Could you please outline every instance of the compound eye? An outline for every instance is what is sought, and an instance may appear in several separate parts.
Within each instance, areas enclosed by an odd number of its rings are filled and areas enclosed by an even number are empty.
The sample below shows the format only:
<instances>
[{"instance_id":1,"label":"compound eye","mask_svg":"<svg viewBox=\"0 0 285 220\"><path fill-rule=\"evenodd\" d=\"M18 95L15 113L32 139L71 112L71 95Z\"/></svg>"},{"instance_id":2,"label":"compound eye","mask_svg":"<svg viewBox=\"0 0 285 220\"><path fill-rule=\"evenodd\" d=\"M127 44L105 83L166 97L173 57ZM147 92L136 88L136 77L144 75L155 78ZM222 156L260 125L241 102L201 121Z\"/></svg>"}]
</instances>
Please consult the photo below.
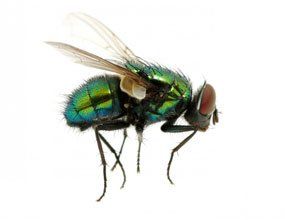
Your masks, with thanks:
<instances>
[{"instance_id":1,"label":"compound eye","mask_svg":"<svg viewBox=\"0 0 285 220\"><path fill-rule=\"evenodd\" d=\"M200 114L204 115L208 115L212 113L214 111L215 107L216 96L214 88L209 84L206 84L202 93L199 111Z\"/></svg>"}]
</instances>

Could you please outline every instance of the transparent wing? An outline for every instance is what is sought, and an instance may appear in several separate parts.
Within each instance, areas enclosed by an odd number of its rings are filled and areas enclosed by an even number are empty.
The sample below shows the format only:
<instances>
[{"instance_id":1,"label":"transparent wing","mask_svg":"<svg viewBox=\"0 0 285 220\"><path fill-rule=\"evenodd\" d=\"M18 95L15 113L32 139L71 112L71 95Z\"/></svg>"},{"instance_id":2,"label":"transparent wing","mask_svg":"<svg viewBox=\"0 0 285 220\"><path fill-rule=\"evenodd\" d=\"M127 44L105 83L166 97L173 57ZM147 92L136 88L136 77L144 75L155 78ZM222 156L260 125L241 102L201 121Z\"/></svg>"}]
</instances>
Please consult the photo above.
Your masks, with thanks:
<instances>
[{"instance_id":1,"label":"transparent wing","mask_svg":"<svg viewBox=\"0 0 285 220\"><path fill-rule=\"evenodd\" d=\"M57 42L45 42L48 44L54 47L64 54L65 55L72 58L74 62L79 63L83 65L100 69L113 72L119 74L119 75L127 77L133 81L137 84L146 88L148 88L152 86L152 84L143 78L127 69L111 62L91 53L65 43Z\"/></svg>"},{"instance_id":2,"label":"transparent wing","mask_svg":"<svg viewBox=\"0 0 285 220\"><path fill-rule=\"evenodd\" d=\"M129 95L140 100L146 96L147 89L155 87L155 85L124 67L124 63L128 61L133 61L145 64L143 60L135 55L115 34L99 21L83 13L70 13L65 20L65 26L68 30L69 37L73 37L76 41L70 43L77 46L78 39L93 44L88 46L88 50L95 49L96 47L96 53L101 56L98 56L85 50L81 49L83 45L79 46L80 48L65 43L57 42L46 42L50 45L56 48L66 55L72 58L75 62L91 67L113 72L121 75L121 79L120 88ZM101 52L105 52L108 56L108 60L103 58L100 53Z\"/></svg>"},{"instance_id":3,"label":"transparent wing","mask_svg":"<svg viewBox=\"0 0 285 220\"><path fill-rule=\"evenodd\" d=\"M93 45L102 49L114 58L124 62L128 60L134 60L140 62L140 58L137 57L119 38L109 29L106 26L96 19L83 13L70 13L65 20L65 25L69 31L71 36L81 39L85 41L91 42Z\"/></svg>"}]
</instances>

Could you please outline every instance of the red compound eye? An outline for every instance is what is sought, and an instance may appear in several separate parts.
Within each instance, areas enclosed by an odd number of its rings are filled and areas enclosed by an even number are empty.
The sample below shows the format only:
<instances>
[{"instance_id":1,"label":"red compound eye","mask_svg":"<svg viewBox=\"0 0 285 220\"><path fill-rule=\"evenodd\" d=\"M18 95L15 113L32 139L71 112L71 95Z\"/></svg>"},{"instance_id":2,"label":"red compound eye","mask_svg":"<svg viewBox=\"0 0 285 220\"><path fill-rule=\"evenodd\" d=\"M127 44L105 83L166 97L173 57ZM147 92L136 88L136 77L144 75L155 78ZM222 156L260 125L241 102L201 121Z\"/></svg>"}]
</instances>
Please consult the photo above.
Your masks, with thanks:
<instances>
[{"instance_id":1,"label":"red compound eye","mask_svg":"<svg viewBox=\"0 0 285 220\"><path fill-rule=\"evenodd\" d=\"M208 115L212 113L214 111L215 107L216 96L214 88L209 84L205 84L207 85L205 86L202 94L200 107L199 109L199 113L204 115Z\"/></svg>"}]
</instances>

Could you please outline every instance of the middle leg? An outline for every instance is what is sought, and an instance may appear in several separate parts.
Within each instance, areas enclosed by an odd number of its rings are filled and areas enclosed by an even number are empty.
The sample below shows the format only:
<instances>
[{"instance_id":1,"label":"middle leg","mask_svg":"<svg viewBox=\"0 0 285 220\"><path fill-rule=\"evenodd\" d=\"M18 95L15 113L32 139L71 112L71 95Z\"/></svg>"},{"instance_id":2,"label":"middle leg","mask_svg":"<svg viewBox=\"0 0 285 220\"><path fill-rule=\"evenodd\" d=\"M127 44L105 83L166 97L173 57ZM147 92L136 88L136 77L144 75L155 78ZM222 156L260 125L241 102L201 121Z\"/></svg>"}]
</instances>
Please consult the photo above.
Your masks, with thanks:
<instances>
[{"instance_id":1,"label":"middle leg","mask_svg":"<svg viewBox=\"0 0 285 220\"><path fill-rule=\"evenodd\" d=\"M143 135L142 137L142 131L137 131L139 146L138 145L137 160L137 173L140 173L140 157L141 147Z\"/></svg>"}]
</instances>

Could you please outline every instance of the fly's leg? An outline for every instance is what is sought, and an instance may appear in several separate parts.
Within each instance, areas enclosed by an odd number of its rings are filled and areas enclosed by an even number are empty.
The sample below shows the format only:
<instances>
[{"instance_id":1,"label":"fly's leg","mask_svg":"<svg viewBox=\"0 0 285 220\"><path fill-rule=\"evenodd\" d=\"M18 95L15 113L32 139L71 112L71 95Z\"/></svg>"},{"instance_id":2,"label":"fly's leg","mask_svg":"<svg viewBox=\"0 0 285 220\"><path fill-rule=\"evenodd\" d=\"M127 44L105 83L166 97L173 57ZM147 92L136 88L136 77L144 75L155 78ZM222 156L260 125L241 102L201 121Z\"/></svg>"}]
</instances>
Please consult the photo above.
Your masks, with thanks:
<instances>
[{"instance_id":1,"label":"fly's leg","mask_svg":"<svg viewBox=\"0 0 285 220\"><path fill-rule=\"evenodd\" d=\"M119 160L122 153L123 147L125 143L125 141L127 137L127 131L125 128L124 131L123 136L124 134L123 142L122 142L120 150L118 156L117 160L113 166L111 170L113 171L116 167L116 165L117 165Z\"/></svg>"},{"instance_id":2,"label":"fly's leg","mask_svg":"<svg viewBox=\"0 0 285 220\"><path fill-rule=\"evenodd\" d=\"M137 135L138 133L138 141L139 143L137 155L137 173L140 173L140 155L142 140L142 131L138 131Z\"/></svg>"},{"instance_id":3,"label":"fly's leg","mask_svg":"<svg viewBox=\"0 0 285 220\"><path fill-rule=\"evenodd\" d=\"M128 128L130 124L128 122L122 121L117 121L115 122L103 124L98 126L98 129L103 130L110 131L114 130L125 129L126 131L127 126ZM115 155L116 161L119 165L122 171L124 178L123 183L121 188L123 188L124 185L126 181L126 177L125 172L123 166L120 161L119 158L119 157L114 149L104 137L100 134L103 142L104 142L111 152Z\"/></svg>"},{"instance_id":4,"label":"fly's leg","mask_svg":"<svg viewBox=\"0 0 285 220\"><path fill-rule=\"evenodd\" d=\"M125 170L124 170L123 166L120 161L119 158L119 157L116 152L115 150L110 144L104 137L102 134L99 134L99 135L101 139L108 148L114 155L116 159L116 163L118 163L122 171L123 175L123 182L121 186L121 188L123 188L125 184L126 180Z\"/></svg>"},{"instance_id":5,"label":"fly's leg","mask_svg":"<svg viewBox=\"0 0 285 220\"><path fill-rule=\"evenodd\" d=\"M101 160L103 168L103 172L104 186L103 191L101 195L97 200L99 202L104 196L106 192L107 184L106 167L106 162L102 146L102 142L101 144L98 128L99 127L94 126L93 129L94 129L97 143L101 158Z\"/></svg>"},{"instance_id":6,"label":"fly's leg","mask_svg":"<svg viewBox=\"0 0 285 220\"><path fill-rule=\"evenodd\" d=\"M175 120L169 121L162 125L161 130L164 132L170 132L174 133L181 132L194 131L173 149L171 153L170 159L168 163L167 172L167 177L171 184L174 184L171 178L170 177L170 168L173 160L174 154L196 134L197 130L194 126L182 125L174 125L172 124L176 121Z\"/></svg>"},{"instance_id":7,"label":"fly's leg","mask_svg":"<svg viewBox=\"0 0 285 220\"><path fill-rule=\"evenodd\" d=\"M186 138L177 146L172 150L170 159L168 163L167 172L167 177L171 184L174 184L171 178L170 177L170 169L172 162L175 151L176 152L186 143L194 136L197 131L196 129L195 131Z\"/></svg>"},{"instance_id":8,"label":"fly's leg","mask_svg":"<svg viewBox=\"0 0 285 220\"><path fill-rule=\"evenodd\" d=\"M113 149L115 153L116 153L114 149L112 147L110 148L111 145L107 142L105 138L99 133L99 130L106 130L110 131L112 130L116 130L128 127L130 124L126 122L122 121L118 121L116 122L108 123L100 125L94 125L93 128L94 129L97 143L101 158L101 160L103 167L103 173L104 185L103 192L97 201L100 201L104 196L106 192L107 184L106 165L107 165L104 154L100 137L102 140L112 152L111 148L112 149ZM121 166L120 164L123 173L124 179L122 187L124 184L126 179L124 170L122 165L120 162ZM106 141L109 145L108 145L104 142ZM116 154L116 160L118 156Z\"/></svg>"}]
</instances>

